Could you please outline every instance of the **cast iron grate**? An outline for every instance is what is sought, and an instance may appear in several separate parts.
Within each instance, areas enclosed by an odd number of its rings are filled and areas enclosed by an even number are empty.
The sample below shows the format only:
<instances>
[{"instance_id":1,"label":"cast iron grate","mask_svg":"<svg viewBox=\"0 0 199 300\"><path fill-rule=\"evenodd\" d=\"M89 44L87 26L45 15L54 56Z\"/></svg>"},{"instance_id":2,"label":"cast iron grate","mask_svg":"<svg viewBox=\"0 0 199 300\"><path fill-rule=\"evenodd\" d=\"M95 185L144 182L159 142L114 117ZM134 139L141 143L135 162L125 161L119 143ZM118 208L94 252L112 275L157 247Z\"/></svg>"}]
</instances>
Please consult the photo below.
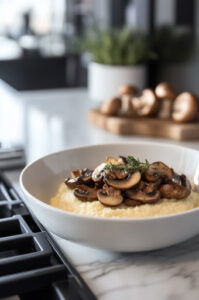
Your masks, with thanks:
<instances>
[{"instance_id":1,"label":"cast iron grate","mask_svg":"<svg viewBox=\"0 0 199 300\"><path fill-rule=\"evenodd\" d=\"M38 221L31 215L18 194L2 174L0 174L0 297L16 296L16 299L37 299L62 300L66 299L77 300L86 299L84 300L96 299L86 284L49 235Z\"/></svg>"}]
</instances>

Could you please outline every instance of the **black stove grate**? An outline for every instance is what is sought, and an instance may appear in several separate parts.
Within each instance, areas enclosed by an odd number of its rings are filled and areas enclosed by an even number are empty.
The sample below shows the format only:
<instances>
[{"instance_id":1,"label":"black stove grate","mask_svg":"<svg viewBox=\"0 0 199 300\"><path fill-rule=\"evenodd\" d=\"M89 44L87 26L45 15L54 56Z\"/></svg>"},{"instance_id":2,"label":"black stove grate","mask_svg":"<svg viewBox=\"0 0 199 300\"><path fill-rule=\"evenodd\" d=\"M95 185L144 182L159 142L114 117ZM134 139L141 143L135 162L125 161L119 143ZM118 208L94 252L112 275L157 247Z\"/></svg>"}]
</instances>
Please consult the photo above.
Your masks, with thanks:
<instances>
[{"instance_id":1,"label":"black stove grate","mask_svg":"<svg viewBox=\"0 0 199 300\"><path fill-rule=\"evenodd\" d=\"M2 174L0 174L0 297L18 296L16 299L37 299L62 300L66 299L75 300L79 300L84 299L88 300L96 298L75 269L63 254L54 241L39 222L31 215L18 194Z\"/></svg>"}]
</instances>

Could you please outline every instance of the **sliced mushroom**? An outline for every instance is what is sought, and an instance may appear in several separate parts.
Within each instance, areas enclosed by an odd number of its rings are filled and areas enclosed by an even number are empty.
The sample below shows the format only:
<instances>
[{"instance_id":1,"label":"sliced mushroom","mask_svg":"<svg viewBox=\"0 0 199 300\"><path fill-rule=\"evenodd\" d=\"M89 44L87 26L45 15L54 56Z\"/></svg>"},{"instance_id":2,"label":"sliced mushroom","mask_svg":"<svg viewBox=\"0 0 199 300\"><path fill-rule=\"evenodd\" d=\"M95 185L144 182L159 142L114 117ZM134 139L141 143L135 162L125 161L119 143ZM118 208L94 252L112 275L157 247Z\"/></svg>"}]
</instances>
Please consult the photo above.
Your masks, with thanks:
<instances>
[{"instance_id":1,"label":"sliced mushroom","mask_svg":"<svg viewBox=\"0 0 199 300\"><path fill-rule=\"evenodd\" d=\"M72 179L73 178L76 178L81 176L82 174L82 170L78 169L71 171L70 175Z\"/></svg>"},{"instance_id":2,"label":"sliced mushroom","mask_svg":"<svg viewBox=\"0 0 199 300\"><path fill-rule=\"evenodd\" d=\"M114 157L107 157L105 161L106 164L110 163L116 165L122 164L123 162L123 161L120 157L119 159Z\"/></svg>"},{"instance_id":3,"label":"sliced mushroom","mask_svg":"<svg viewBox=\"0 0 199 300\"><path fill-rule=\"evenodd\" d=\"M83 183L87 184L91 184L92 182L92 176L93 170L86 168L82 170L82 173L81 178L83 182Z\"/></svg>"},{"instance_id":4,"label":"sliced mushroom","mask_svg":"<svg viewBox=\"0 0 199 300\"><path fill-rule=\"evenodd\" d=\"M137 206L145 204L144 203L140 201L135 200L127 198L127 199L124 200L124 204L126 204L128 206L134 207Z\"/></svg>"},{"instance_id":5,"label":"sliced mushroom","mask_svg":"<svg viewBox=\"0 0 199 300\"><path fill-rule=\"evenodd\" d=\"M181 185L181 176L178 174L174 172L172 179L172 183L174 183L180 185Z\"/></svg>"},{"instance_id":6,"label":"sliced mushroom","mask_svg":"<svg viewBox=\"0 0 199 300\"><path fill-rule=\"evenodd\" d=\"M147 181L151 182L155 182L161 179L162 181L167 182L168 180L172 180L173 176L173 169L170 168L165 164L159 161L157 162L155 162L149 165L148 169L145 171L144 175L147 180Z\"/></svg>"},{"instance_id":7,"label":"sliced mushroom","mask_svg":"<svg viewBox=\"0 0 199 300\"><path fill-rule=\"evenodd\" d=\"M106 163L101 163L103 164L98 165L95 169L92 174L92 179L94 182L98 182L102 180L103 176L104 169L106 165Z\"/></svg>"},{"instance_id":8,"label":"sliced mushroom","mask_svg":"<svg viewBox=\"0 0 199 300\"><path fill-rule=\"evenodd\" d=\"M172 182L161 186L160 191L161 195L163 198L172 199L182 199L188 197L188 196L191 192L191 185L189 181L186 177L185 175L181 175L180 178L180 184Z\"/></svg>"},{"instance_id":9,"label":"sliced mushroom","mask_svg":"<svg viewBox=\"0 0 199 300\"><path fill-rule=\"evenodd\" d=\"M89 202L96 200L97 200L97 189L93 188L87 186L82 184L83 185L78 185L74 190L74 195L79 199L85 201L91 201Z\"/></svg>"},{"instance_id":10,"label":"sliced mushroom","mask_svg":"<svg viewBox=\"0 0 199 300\"><path fill-rule=\"evenodd\" d=\"M126 178L122 179L114 179L108 176L105 176L105 181L108 185L113 187L117 189L123 189L125 190L130 188L134 186L140 182L141 176L140 172L135 172L133 173L128 175Z\"/></svg>"},{"instance_id":11,"label":"sliced mushroom","mask_svg":"<svg viewBox=\"0 0 199 300\"><path fill-rule=\"evenodd\" d=\"M156 185L152 183L149 183L141 181L137 188L135 189L131 189L126 191L127 198L145 203L153 203L158 201L161 197L160 191L158 190Z\"/></svg>"},{"instance_id":12,"label":"sliced mushroom","mask_svg":"<svg viewBox=\"0 0 199 300\"><path fill-rule=\"evenodd\" d=\"M122 169L121 170L117 170L111 171L107 170L105 171L105 175L108 176L109 179L123 179L127 178L128 174L128 172Z\"/></svg>"},{"instance_id":13,"label":"sliced mushroom","mask_svg":"<svg viewBox=\"0 0 199 300\"><path fill-rule=\"evenodd\" d=\"M111 187L109 187L106 185L104 185L102 189L97 192L97 196L99 201L103 204L109 206L116 206L120 205L123 201L123 197L120 190L117 190Z\"/></svg>"},{"instance_id":14,"label":"sliced mushroom","mask_svg":"<svg viewBox=\"0 0 199 300\"><path fill-rule=\"evenodd\" d=\"M103 114L112 116L117 115L121 107L121 99L119 98L113 98L109 100L104 102L101 107L101 111Z\"/></svg>"},{"instance_id":15,"label":"sliced mushroom","mask_svg":"<svg viewBox=\"0 0 199 300\"><path fill-rule=\"evenodd\" d=\"M92 180L92 175L93 171L90 169L86 168L82 170L79 169L75 170L74 169L71 173L71 178L67 178L65 181L65 183L69 188L74 189L77 185L82 184L82 183L86 185L93 186L94 184L94 182Z\"/></svg>"},{"instance_id":16,"label":"sliced mushroom","mask_svg":"<svg viewBox=\"0 0 199 300\"><path fill-rule=\"evenodd\" d=\"M166 82L162 82L160 83L156 86L155 91L156 96L160 99L165 99L174 100L176 96L176 92L173 86L170 84Z\"/></svg>"},{"instance_id":17,"label":"sliced mushroom","mask_svg":"<svg viewBox=\"0 0 199 300\"><path fill-rule=\"evenodd\" d=\"M78 185L82 183L82 181L80 177L75 177L77 178L66 178L64 182L68 188L73 189L77 187Z\"/></svg>"},{"instance_id":18,"label":"sliced mushroom","mask_svg":"<svg viewBox=\"0 0 199 300\"><path fill-rule=\"evenodd\" d=\"M119 93L121 96L126 95L130 95L132 96L138 93L136 92L138 91L136 87L132 85L129 84L121 86L119 90Z\"/></svg>"},{"instance_id":19,"label":"sliced mushroom","mask_svg":"<svg viewBox=\"0 0 199 300\"><path fill-rule=\"evenodd\" d=\"M143 90L142 94L140 97L136 97L132 99L133 106L139 116L151 116L155 114L157 112L158 108L158 100L152 89L147 89Z\"/></svg>"}]
</instances>

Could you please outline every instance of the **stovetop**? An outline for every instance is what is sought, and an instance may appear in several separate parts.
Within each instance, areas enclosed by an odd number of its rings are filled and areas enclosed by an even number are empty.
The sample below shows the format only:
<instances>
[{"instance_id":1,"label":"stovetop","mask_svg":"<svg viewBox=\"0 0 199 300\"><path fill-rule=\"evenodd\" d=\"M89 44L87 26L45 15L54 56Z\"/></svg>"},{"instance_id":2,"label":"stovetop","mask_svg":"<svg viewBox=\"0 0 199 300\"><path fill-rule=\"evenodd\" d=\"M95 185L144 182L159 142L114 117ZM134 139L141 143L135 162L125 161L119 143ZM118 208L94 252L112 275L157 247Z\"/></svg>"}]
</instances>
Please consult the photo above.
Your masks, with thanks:
<instances>
[{"instance_id":1,"label":"stovetop","mask_svg":"<svg viewBox=\"0 0 199 300\"><path fill-rule=\"evenodd\" d=\"M17 295L19 299L69 299L76 300L85 299L87 300L96 298L67 258L63 254L52 238L39 222L33 217L26 207L18 193L11 185L5 177L0 172L0 297L5 297Z\"/></svg>"}]
</instances>

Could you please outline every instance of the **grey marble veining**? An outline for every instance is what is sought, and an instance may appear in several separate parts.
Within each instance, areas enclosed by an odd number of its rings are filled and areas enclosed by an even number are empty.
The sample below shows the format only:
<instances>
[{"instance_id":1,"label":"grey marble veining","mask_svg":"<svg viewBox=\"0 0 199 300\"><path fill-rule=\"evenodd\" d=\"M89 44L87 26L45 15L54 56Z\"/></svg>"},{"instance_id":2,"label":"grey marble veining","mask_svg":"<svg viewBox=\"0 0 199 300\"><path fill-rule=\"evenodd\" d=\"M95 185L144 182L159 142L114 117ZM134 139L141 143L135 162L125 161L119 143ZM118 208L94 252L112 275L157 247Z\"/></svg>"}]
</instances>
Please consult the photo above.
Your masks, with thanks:
<instances>
[{"instance_id":1,"label":"grey marble veining","mask_svg":"<svg viewBox=\"0 0 199 300\"><path fill-rule=\"evenodd\" d=\"M80 273L99 298L104 300L115 299L147 299L152 300L157 299L198 299L199 293L199 234L198 236L178 245L164 249L149 252L135 253L116 253L93 249L79 245L57 238L62 249L70 258Z\"/></svg>"},{"instance_id":2,"label":"grey marble veining","mask_svg":"<svg viewBox=\"0 0 199 300\"><path fill-rule=\"evenodd\" d=\"M69 242L54 236L64 253L71 260L90 287L100 300L176 300L199 300L199 236L198 236L178 245L168 248L151 252L141 253L117 253L94 249ZM88 144L95 144L99 143L142 140L154 141L154 139L143 137L134 137L128 136L120 137L91 126L87 121L86 114L89 108L95 105L88 98L86 91L81 89L73 90L61 90L26 92L17 92L0 81L0 92L1 96L0 107L0 140L24 143L26 148L28 161L32 160L54 151L58 151L66 148ZM199 142L185 142L181 143L157 138L155 141L182 144L199 150ZM18 172L8 172L7 175L18 189Z\"/></svg>"}]
</instances>

